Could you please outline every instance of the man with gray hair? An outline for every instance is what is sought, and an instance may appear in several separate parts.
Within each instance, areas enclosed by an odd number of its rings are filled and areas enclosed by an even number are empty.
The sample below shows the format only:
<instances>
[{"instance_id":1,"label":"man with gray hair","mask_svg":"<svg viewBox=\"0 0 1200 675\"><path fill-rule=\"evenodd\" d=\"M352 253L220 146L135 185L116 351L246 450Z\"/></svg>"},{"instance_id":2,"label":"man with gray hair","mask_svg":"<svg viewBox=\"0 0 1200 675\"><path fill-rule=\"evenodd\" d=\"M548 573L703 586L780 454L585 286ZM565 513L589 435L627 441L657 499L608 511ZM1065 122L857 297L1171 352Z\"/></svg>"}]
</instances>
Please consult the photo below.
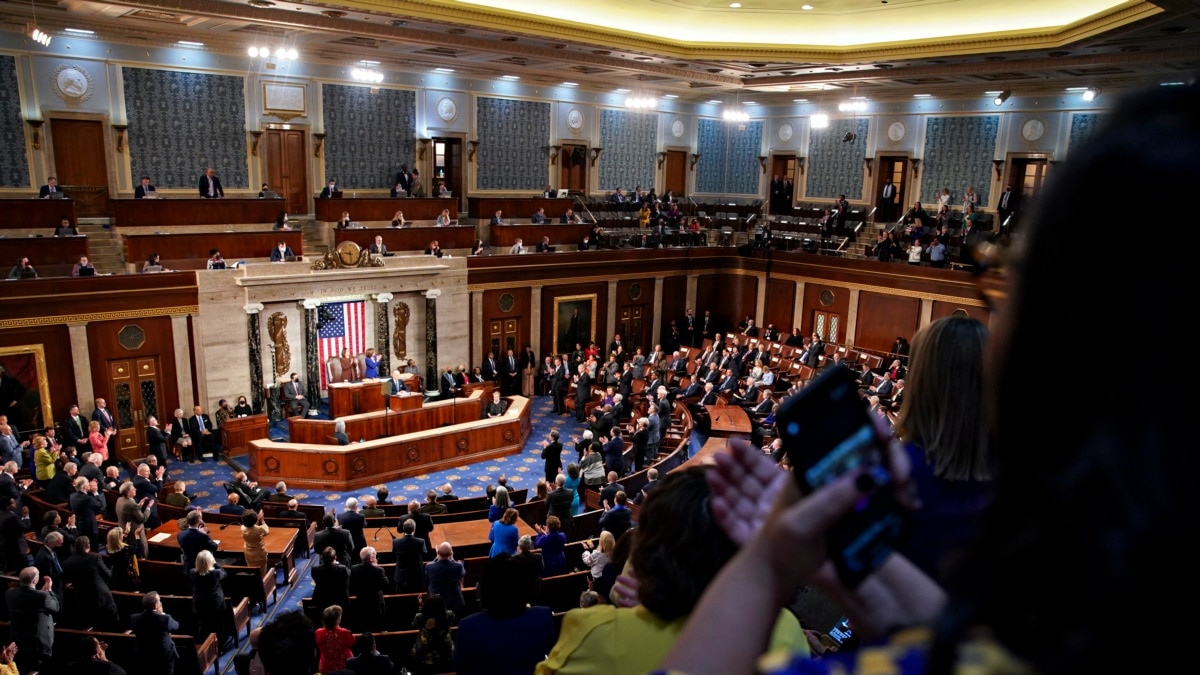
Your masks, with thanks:
<instances>
[{"instance_id":1,"label":"man with gray hair","mask_svg":"<svg viewBox=\"0 0 1200 675\"><path fill-rule=\"evenodd\" d=\"M50 532L45 535L42 546L34 557L34 564L42 578L50 578L55 582L53 592L61 604L63 600L63 589L61 560L58 554L58 549L62 546L64 539L62 534L58 532Z\"/></svg>"},{"instance_id":2,"label":"man with gray hair","mask_svg":"<svg viewBox=\"0 0 1200 675\"><path fill-rule=\"evenodd\" d=\"M372 518L383 517L387 514L379 507L378 509L376 497L372 496L366 496L363 501L364 505L362 512L363 518Z\"/></svg>"},{"instance_id":3,"label":"man with gray hair","mask_svg":"<svg viewBox=\"0 0 1200 675\"><path fill-rule=\"evenodd\" d=\"M403 523L403 536L393 539L392 549L396 564L394 572L394 587L396 593L417 593L425 590L426 586L424 563L428 551L425 540L415 535L417 523L413 520L408 520Z\"/></svg>"},{"instance_id":4,"label":"man with gray hair","mask_svg":"<svg viewBox=\"0 0 1200 675\"><path fill-rule=\"evenodd\" d=\"M350 533L353 544L353 552L355 556L367 546L364 533L365 523L365 518L359 511L359 504L356 498L351 497L345 501L345 510L337 516L342 529Z\"/></svg>"},{"instance_id":5,"label":"man with gray hair","mask_svg":"<svg viewBox=\"0 0 1200 675\"><path fill-rule=\"evenodd\" d=\"M16 664L20 672L42 671L51 658L54 641L54 615L59 612L61 605L52 591L53 581L50 577L41 578L36 567L28 566L19 571L19 585L6 591L6 600L10 624L9 637L17 646Z\"/></svg>"},{"instance_id":6,"label":"man with gray hair","mask_svg":"<svg viewBox=\"0 0 1200 675\"><path fill-rule=\"evenodd\" d=\"M451 483L446 483L441 488L442 494L437 497L437 501L441 502L457 500L460 498L453 494L453 489Z\"/></svg>"},{"instance_id":7,"label":"man with gray hair","mask_svg":"<svg viewBox=\"0 0 1200 675\"><path fill-rule=\"evenodd\" d=\"M275 484L275 491L266 498L267 502L286 503L293 498L287 494L287 486L285 482L280 481Z\"/></svg>"},{"instance_id":8,"label":"man with gray hair","mask_svg":"<svg viewBox=\"0 0 1200 675\"><path fill-rule=\"evenodd\" d=\"M359 556L362 563L350 567L349 593L352 598L348 614L355 631L382 631L385 613L384 594L390 591L391 584L382 568L378 566L376 549L370 546L366 546L361 549Z\"/></svg>"}]
</instances>

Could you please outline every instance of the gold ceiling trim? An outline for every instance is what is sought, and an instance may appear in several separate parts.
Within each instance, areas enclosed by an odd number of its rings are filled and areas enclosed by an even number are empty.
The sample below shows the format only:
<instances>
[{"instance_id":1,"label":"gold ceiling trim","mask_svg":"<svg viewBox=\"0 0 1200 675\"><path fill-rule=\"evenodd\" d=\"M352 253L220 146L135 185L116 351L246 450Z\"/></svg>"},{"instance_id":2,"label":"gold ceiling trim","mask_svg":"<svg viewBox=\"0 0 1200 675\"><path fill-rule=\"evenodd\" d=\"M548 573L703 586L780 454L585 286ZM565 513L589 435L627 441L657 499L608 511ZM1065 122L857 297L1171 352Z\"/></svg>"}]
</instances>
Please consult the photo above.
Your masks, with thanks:
<instances>
[{"instance_id":1,"label":"gold ceiling trim","mask_svg":"<svg viewBox=\"0 0 1200 675\"><path fill-rule=\"evenodd\" d=\"M69 319L69 324L83 324L102 321L121 320L168 316L199 315L199 305L180 306L121 311L87 313L52 316L41 316L16 319L8 319L0 320L0 329L25 328L59 324L64 323L64 319Z\"/></svg>"},{"instance_id":2,"label":"gold ceiling trim","mask_svg":"<svg viewBox=\"0 0 1200 675\"><path fill-rule=\"evenodd\" d=\"M991 37L981 36L963 36L942 41L923 41L883 43L846 47L800 48L788 45L760 45L741 47L715 43L687 43L496 10L413 0L336 0L325 4L359 11L392 14L423 20L470 27L490 32L508 32L539 38L610 48L616 51L642 52L666 58L686 60L728 60L834 62L846 63L886 59L925 58L944 55L1037 49L1062 46L1161 13L1163 9L1147 1L1109 11L1066 26L1060 30ZM636 69L636 62L627 66Z\"/></svg>"}]
</instances>

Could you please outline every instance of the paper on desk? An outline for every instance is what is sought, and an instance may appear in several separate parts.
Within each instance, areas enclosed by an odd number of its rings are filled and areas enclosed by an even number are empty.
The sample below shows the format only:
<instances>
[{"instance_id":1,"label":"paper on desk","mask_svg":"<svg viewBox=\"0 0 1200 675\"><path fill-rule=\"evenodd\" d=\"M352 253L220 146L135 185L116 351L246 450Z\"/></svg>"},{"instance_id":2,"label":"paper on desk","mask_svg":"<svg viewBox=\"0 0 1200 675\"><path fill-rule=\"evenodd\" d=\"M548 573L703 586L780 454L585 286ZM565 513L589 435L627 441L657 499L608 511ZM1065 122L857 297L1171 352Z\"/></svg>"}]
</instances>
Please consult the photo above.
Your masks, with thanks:
<instances>
[{"instance_id":1,"label":"paper on desk","mask_svg":"<svg viewBox=\"0 0 1200 675\"><path fill-rule=\"evenodd\" d=\"M168 539L170 535L166 532L162 532L153 536L149 538L148 542L160 543Z\"/></svg>"}]
</instances>

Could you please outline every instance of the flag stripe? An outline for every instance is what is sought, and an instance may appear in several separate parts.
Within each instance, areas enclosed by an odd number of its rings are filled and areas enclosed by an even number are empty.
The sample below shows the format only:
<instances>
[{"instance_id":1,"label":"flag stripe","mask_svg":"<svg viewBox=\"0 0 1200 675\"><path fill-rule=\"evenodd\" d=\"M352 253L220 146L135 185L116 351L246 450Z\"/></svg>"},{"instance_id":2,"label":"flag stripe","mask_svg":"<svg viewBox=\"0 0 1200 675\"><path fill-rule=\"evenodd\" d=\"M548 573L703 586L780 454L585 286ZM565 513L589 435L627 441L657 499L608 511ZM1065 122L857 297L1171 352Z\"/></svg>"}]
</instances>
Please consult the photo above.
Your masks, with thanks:
<instances>
[{"instance_id":1,"label":"flag stripe","mask_svg":"<svg viewBox=\"0 0 1200 675\"><path fill-rule=\"evenodd\" d=\"M338 356L343 348L348 348L353 357L364 352L366 341L365 301L353 301L343 303L326 305L321 307L322 317L318 343L318 356L320 364L320 380L322 389L327 389L327 364L330 358Z\"/></svg>"}]
</instances>

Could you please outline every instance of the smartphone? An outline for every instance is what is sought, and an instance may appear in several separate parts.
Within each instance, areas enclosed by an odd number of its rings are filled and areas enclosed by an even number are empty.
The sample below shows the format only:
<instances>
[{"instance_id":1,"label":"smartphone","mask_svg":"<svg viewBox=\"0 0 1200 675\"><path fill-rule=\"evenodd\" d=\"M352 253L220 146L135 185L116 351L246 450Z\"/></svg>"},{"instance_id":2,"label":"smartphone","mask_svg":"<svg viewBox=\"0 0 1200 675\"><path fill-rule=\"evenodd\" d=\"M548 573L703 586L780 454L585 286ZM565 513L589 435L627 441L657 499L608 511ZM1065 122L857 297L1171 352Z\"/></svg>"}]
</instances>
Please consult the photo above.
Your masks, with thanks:
<instances>
[{"instance_id":1,"label":"smartphone","mask_svg":"<svg viewBox=\"0 0 1200 675\"><path fill-rule=\"evenodd\" d=\"M852 589L880 566L906 533L911 519L909 511L896 498L889 469L886 443L878 438L864 400L860 397L855 373L841 365L826 370L796 395L785 400L777 411L776 426L801 493L807 495L851 472L861 471L871 476L877 487L860 500L851 511L827 532L827 550L843 584Z\"/></svg>"}]
</instances>

